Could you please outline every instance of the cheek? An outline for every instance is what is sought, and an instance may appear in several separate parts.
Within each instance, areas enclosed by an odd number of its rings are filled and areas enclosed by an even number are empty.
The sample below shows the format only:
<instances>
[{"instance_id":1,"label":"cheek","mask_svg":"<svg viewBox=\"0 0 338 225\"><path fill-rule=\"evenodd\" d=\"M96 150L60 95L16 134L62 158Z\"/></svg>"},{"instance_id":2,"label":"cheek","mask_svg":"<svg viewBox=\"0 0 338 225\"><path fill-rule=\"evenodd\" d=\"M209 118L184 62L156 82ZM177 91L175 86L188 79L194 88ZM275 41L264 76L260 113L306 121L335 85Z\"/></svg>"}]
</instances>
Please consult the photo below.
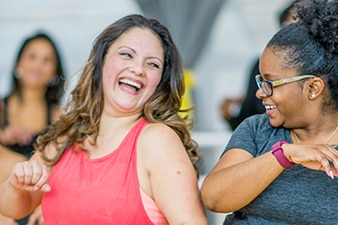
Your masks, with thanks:
<instances>
[{"instance_id":1,"label":"cheek","mask_svg":"<svg viewBox=\"0 0 338 225\"><path fill-rule=\"evenodd\" d=\"M153 73L149 74L148 82L150 85L151 86L155 88L157 87L160 82L162 77L162 73Z\"/></svg>"},{"instance_id":2,"label":"cheek","mask_svg":"<svg viewBox=\"0 0 338 225\"><path fill-rule=\"evenodd\" d=\"M51 78L53 78L56 74L57 76L56 65L48 65L45 67L45 71L47 75Z\"/></svg>"},{"instance_id":3,"label":"cheek","mask_svg":"<svg viewBox=\"0 0 338 225\"><path fill-rule=\"evenodd\" d=\"M153 94L155 91L160 82L160 78L158 79L153 79L150 83L148 80L148 85L149 89L148 89L151 94Z\"/></svg>"},{"instance_id":4,"label":"cheek","mask_svg":"<svg viewBox=\"0 0 338 225\"><path fill-rule=\"evenodd\" d=\"M17 68L23 68L21 69L26 70L30 68L32 64L30 61L24 58L22 58L17 65Z\"/></svg>"},{"instance_id":5,"label":"cheek","mask_svg":"<svg viewBox=\"0 0 338 225\"><path fill-rule=\"evenodd\" d=\"M302 96L292 91L289 91L282 94L276 94L273 95L275 103L277 104L278 108L281 113L294 113L297 108L301 107L302 101Z\"/></svg>"},{"instance_id":6,"label":"cheek","mask_svg":"<svg viewBox=\"0 0 338 225\"><path fill-rule=\"evenodd\" d=\"M103 85L108 84L112 82L113 78L112 73L113 75L114 68L104 66L102 71L102 75Z\"/></svg>"},{"instance_id":7,"label":"cheek","mask_svg":"<svg viewBox=\"0 0 338 225\"><path fill-rule=\"evenodd\" d=\"M103 82L103 88L106 89L110 89L110 86L111 88L113 82L113 78L111 74L104 74L102 78Z\"/></svg>"},{"instance_id":8,"label":"cheek","mask_svg":"<svg viewBox=\"0 0 338 225\"><path fill-rule=\"evenodd\" d=\"M158 77L157 78L152 80L151 85L155 87L156 88L160 82L161 81L161 77L160 76Z\"/></svg>"},{"instance_id":9,"label":"cheek","mask_svg":"<svg viewBox=\"0 0 338 225\"><path fill-rule=\"evenodd\" d=\"M114 58L110 58L108 62L108 59L105 59L102 70L102 74L110 79L112 79L114 74L118 74L120 72L124 69L124 67L123 63L119 61L120 60ZM113 62L115 63L110 63Z\"/></svg>"}]
</instances>

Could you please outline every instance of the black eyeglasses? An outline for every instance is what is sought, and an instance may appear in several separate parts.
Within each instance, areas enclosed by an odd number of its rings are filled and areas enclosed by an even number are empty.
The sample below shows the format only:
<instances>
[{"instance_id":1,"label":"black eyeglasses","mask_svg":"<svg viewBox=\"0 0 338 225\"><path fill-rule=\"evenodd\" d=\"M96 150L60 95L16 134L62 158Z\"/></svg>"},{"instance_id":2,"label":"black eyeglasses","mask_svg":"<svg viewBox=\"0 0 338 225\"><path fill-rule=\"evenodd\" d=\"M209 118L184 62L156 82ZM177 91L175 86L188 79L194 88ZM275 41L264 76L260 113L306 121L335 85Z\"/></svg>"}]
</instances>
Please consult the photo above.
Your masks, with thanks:
<instances>
[{"instance_id":1,"label":"black eyeglasses","mask_svg":"<svg viewBox=\"0 0 338 225\"><path fill-rule=\"evenodd\" d=\"M303 79L317 77L313 75L301 75L293 77L283 79L279 80L273 81L264 80L262 76L259 74L260 75L256 75L255 78L258 88L261 88L265 95L269 97L273 95L273 88L279 86L290 83L298 81Z\"/></svg>"}]
</instances>

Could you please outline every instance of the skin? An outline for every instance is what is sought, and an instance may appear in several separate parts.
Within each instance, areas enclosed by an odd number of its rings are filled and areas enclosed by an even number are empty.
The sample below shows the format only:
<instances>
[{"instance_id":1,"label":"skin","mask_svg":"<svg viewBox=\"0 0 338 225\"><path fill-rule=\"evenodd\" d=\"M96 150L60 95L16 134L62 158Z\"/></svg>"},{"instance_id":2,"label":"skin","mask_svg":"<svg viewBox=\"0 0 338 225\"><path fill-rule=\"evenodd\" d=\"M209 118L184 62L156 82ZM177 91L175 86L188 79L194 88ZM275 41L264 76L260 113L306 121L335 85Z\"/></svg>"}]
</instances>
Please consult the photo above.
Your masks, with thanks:
<instances>
[{"instance_id":1,"label":"skin","mask_svg":"<svg viewBox=\"0 0 338 225\"><path fill-rule=\"evenodd\" d=\"M270 122L273 127L282 126L291 130L297 133L301 144L286 144L282 146L285 155L290 161L304 166L313 170L324 170L329 177L331 171L337 178L338 158L338 152L331 146L323 144L324 140L332 133L337 125L338 117L338 112L322 113L323 98L328 97L325 91L325 83L319 78L306 79L303 83L293 83L287 84L274 88L273 96L269 97L264 94L261 89L257 89L257 97L262 98L264 106L275 106L274 109L266 111L270 118ZM207 208L213 211L220 212L230 212L235 211L247 205L254 199L270 184L279 176L284 169L278 162L270 151L262 155L255 158L249 153L243 149L231 149L226 152L208 175L204 181L201 188L202 198ZM272 81L294 76L299 75L296 69L286 69L283 63L283 52L274 52L268 48L263 51L260 61L260 70L264 79ZM329 140L328 144L338 143L338 132ZM329 165L329 160L334 163L334 167ZM295 137L291 135L294 143L297 143ZM310 97L312 93L316 94L315 98ZM265 174L260 172L265 170Z\"/></svg>"},{"instance_id":2,"label":"skin","mask_svg":"<svg viewBox=\"0 0 338 225\"><path fill-rule=\"evenodd\" d=\"M121 142L127 133L138 121L144 106L159 84L163 70L164 54L160 40L150 29L133 28L120 36L109 49L105 58L103 69L103 77L104 107L101 119L99 135L95 146L89 145L88 154L89 158L99 158L111 153ZM142 132L137 143L137 169L140 186L144 192L154 199L159 207L166 217L170 224L208 224L199 194L196 175L191 163L179 138L173 130L163 124L157 123L147 125ZM5 210L3 206L6 201L16 202L5 212L17 215L25 214L40 204L42 193L51 189L47 182L48 176L52 169L45 166L39 154L35 153L30 162L18 163L9 178L1 187L0 191L5 193L0 199L0 210ZM121 84L121 80L128 80L139 84L140 89L127 85ZM55 150L51 147L47 150L52 154Z\"/></svg>"},{"instance_id":3,"label":"skin","mask_svg":"<svg viewBox=\"0 0 338 225\"><path fill-rule=\"evenodd\" d=\"M227 120L232 120L230 119L234 116L230 114L232 113L231 112L232 108L238 109L242 104L246 98L246 95L243 95L236 98L227 98L221 103L220 112L221 110L221 115ZM293 17L295 16L293 12L293 9L290 9L288 13L289 13L281 25L281 27L284 27L292 23L294 23L298 21L298 19L294 19ZM256 98L260 98L259 96Z\"/></svg>"},{"instance_id":4,"label":"skin","mask_svg":"<svg viewBox=\"0 0 338 225\"><path fill-rule=\"evenodd\" d=\"M11 172L12 168L14 167L16 163L21 162L23 162L27 159L21 155L11 151L3 146L0 145L0 172L1 170L0 177L0 183L7 179L7 178ZM5 217L4 216L0 214L0 224L3 225L17 225L17 224L13 219Z\"/></svg>"},{"instance_id":5,"label":"skin","mask_svg":"<svg viewBox=\"0 0 338 225\"><path fill-rule=\"evenodd\" d=\"M57 61L53 47L47 40L41 39L36 39L27 44L16 66L19 77L19 81L22 88L22 101L17 93L10 96L8 102L8 119L10 125L3 130L0 134L0 139L2 143L9 145L17 143L22 145L27 144L30 142L34 134L42 130L47 124L46 117L47 111L47 107L45 99L45 94L48 85L54 77L56 73L56 65ZM38 225L44 225L44 221L40 210L36 210L31 216L27 225L32 225L38 222ZM57 107L52 107L52 122L56 121L61 113L60 109ZM12 170L13 165L7 169ZM7 176L10 171L6 172Z\"/></svg>"}]
</instances>

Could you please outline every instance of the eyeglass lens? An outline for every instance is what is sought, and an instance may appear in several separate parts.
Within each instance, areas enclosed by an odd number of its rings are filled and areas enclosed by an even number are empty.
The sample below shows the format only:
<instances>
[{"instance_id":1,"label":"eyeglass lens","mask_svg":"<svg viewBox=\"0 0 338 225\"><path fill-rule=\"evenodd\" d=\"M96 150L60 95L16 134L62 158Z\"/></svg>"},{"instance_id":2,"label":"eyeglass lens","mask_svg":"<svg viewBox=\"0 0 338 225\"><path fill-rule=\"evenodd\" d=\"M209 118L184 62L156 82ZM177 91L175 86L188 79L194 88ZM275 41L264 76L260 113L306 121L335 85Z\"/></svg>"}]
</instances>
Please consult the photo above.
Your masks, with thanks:
<instances>
[{"instance_id":1,"label":"eyeglass lens","mask_svg":"<svg viewBox=\"0 0 338 225\"><path fill-rule=\"evenodd\" d=\"M270 82L266 81L261 81L261 86L264 93L269 96L270 95L272 95L272 84Z\"/></svg>"}]
</instances>

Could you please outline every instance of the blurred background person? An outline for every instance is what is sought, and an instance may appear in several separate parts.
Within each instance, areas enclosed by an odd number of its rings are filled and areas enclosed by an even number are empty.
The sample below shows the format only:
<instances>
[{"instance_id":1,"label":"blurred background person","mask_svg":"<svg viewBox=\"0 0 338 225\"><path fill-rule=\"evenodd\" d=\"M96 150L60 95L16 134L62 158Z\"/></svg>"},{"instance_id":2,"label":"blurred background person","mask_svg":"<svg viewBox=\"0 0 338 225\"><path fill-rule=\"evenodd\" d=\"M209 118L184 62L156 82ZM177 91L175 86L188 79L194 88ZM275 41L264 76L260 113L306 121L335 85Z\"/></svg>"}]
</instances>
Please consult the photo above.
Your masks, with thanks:
<instances>
[{"instance_id":1,"label":"blurred background person","mask_svg":"<svg viewBox=\"0 0 338 225\"><path fill-rule=\"evenodd\" d=\"M227 98L222 102L221 107L221 113L223 117L227 122L233 131L245 118L255 114L259 114L265 112L265 108L262 104L261 99L256 98L257 84L256 86L255 76L260 73L259 70L259 56L253 64L252 68L250 70L246 94L235 98ZM293 6L298 1L293 1L289 4L279 14L278 19L280 27L283 27L287 25L296 21L293 17L294 13Z\"/></svg>"},{"instance_id":2,"label":"blurred background person","mask_svg":"<svg viewBox=\"0 0 338 225\"><path fill-rule=\"evenodd\" d=\"M15 164L18 162L22 162L26 160L26 158L25 157L6 148L0 144L0 183L1 183L7 178ZM18 223L13 220L13 219L5 217L0 214L0 224L3 225L17 225ZM3 111L3 105L1 101L0 104L0 111ZM0 127L3 123L2 119L0 116Z\"/></svg>"},{"instance_id":3,"label":"blurred background person","mask_svg":"<svg viewBox=\"0 0 338 225\"><path fill-rule=\"evenodd\" d=\"M11 150L21 154L28 158L30 157L33 149L31 144L36 134L44 129L45 127L58 119L60 112L59 103L62 96L64 83L64 73L59 53L53 40L45 33L39 32L23 41L15 61L12 72L12 87L9 94L2 99L3 109L1 113L3 122L3 126L0 132L0 142Z\"/></svg>"},{"instance_id":4,"label":"blurred background person","mask_svg":"<svg viewBox=\"0 0 338 225\"><path fill-rule=\"evenodd\" d=\"M27 159L32 155L33 145L36 135L46 127L57 120L61 112L59 105L64 89L64 71L61 60L60 54L55 43L47 33L42 32L38 32L23 41L16 58L12 71L12 87L8 95L1 99L1 117L2 123L0 133L0 142L3 149L6 149L6 153L1 154L2 160L10 162L19 160L18 154ZM9 166L0 171L3 177L9 174L7 171L11 171L13 165L10 163L1 165L1 167ZM43 218L37 214L32 214L31 220L40 220L35 217ZM28 218L18 221L19 224L26 224ZM12 158L14 154L16 159Z\"/></svg>"}]
</instances>

